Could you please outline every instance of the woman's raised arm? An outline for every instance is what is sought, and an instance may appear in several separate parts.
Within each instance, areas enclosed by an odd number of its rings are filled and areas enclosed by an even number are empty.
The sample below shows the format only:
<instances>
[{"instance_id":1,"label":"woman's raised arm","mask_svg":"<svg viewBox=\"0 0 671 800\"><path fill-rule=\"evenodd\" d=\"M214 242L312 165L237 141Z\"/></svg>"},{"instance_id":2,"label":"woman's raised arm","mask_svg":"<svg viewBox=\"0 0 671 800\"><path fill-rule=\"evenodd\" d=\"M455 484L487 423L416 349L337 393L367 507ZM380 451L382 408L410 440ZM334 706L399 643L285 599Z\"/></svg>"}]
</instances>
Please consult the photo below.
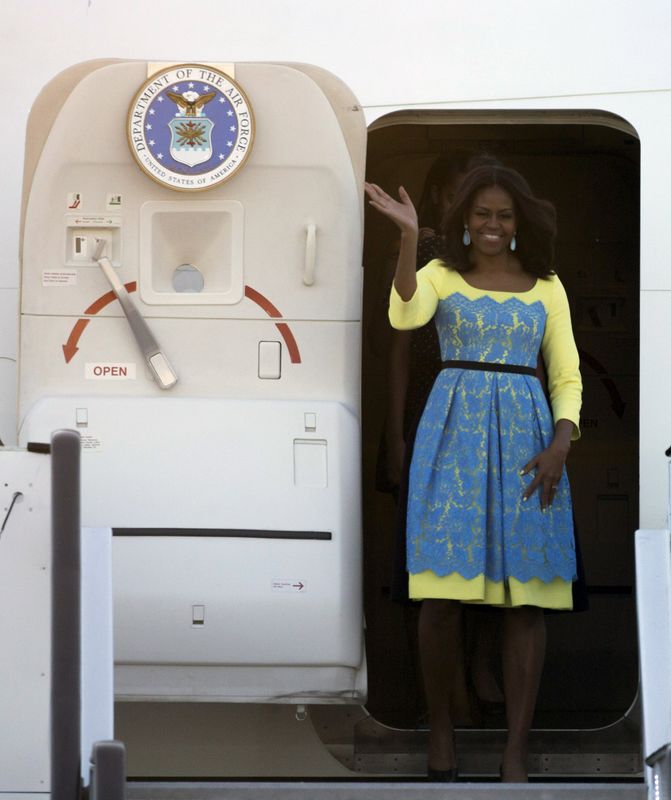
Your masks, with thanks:
<instances>
[{"instance_id":1,"label":"woman's raised arm","mask_svg":"<svg viewBox=\"0 0 671 800\"><path fill-rule=\"evenodd\" d=\"M369 198L370 205L395 223L400 230L401 236L399 254L394 279L394 285L401 298L405 301L409 300L415 292L417 285L416 276L416 267L418 232L417 213L409 196L403 187L399 188L400 203L375 184L365 183L365 190Z\"/></svg>"}]
</instances>

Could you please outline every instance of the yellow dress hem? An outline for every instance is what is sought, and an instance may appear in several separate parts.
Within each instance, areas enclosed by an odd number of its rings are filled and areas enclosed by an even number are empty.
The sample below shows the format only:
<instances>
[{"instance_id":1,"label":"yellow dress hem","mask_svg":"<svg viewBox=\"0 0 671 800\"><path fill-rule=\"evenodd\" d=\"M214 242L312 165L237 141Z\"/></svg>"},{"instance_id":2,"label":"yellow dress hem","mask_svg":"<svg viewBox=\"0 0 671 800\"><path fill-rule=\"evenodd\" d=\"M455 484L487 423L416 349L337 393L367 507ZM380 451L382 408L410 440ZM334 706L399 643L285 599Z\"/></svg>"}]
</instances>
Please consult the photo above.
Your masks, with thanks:
<instances>
[{"instance_id":1,"label":"yellow dress hem","mask_svg":"<svg viewBox=\"0 0 671 800\"><path fill-rule=\"evenodd\" d=\"M494 582L481 574L472 579L467 579L456 573L440 577L431 570L426 570L420 573L410 573L409 578L409 595L411 600L436 599L451 599L468 603L505 607L516 607L526 605L558 610L571 610L573 606L572 595L572 583L557 577L547 584L536 577L524 583L512 577L505 581Z\"/></svg>"}]
</instances>

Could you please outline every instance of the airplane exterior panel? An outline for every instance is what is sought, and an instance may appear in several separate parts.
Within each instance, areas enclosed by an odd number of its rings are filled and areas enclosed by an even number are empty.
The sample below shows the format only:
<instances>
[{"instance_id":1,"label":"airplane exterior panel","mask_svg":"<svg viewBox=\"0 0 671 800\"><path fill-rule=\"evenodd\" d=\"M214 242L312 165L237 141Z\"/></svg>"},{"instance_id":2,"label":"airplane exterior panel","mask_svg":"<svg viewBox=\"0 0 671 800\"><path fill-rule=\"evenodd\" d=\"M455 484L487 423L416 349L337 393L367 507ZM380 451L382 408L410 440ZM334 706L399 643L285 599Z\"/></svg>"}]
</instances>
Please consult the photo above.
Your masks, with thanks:
<instances>
[{"instance_id":1,"label":"airplane exterior panel","mask_svg":"<svg viewBox=\"0 0 671 800\"><path fill-rule=\"evenodd\" d=\"M0 486L0 505L4 522L0 540L0 598L4 612L0 617L0 635L5 643L0 660L0 680L4 690L0 694L0 716L11 723L11 734L0 749L0 793L31 793L47 797L50 789L50 751L49 747L51 652L51 541L50 462L42 455L4 449L0 454L1 481Z\"/></svg>"},{"instance_id":2,"label":"airplane exterior panel","mask_svg":"<svg viewBox=\"0 0 671 800\"><path fill-rule=\"evenodd\" d=\"M53 428L75 427L82 439L82 523L91 528L114 528L115 657L122 696L248 698L287 702L300 695L329 703L363 697L360 429L359 419L362 273L361 185L356 179L364 142L363 114L336 79L318 72L319 84L295 66L264 64L239 65L231 89L209 91L229 79L201 67L162 67L149 78L144 62L105 65L84 76L62 103L36 163L27 203L23 245L20 398L22 441L47 441ZM134 162L130 146L152 151L158 176L211 160L216 166L178 179L190 184L225 167L225 148L248 147L249 112L236 111L243 86L254 116L253 145L239 173L205 192L179 190L151 178ZM170 364L177 382L160 388L149 369L153 357ZM169 676L164 680L146 682L147 670ZM228 127L217 140L212 131Z\"/></svg>"}]
</instances>

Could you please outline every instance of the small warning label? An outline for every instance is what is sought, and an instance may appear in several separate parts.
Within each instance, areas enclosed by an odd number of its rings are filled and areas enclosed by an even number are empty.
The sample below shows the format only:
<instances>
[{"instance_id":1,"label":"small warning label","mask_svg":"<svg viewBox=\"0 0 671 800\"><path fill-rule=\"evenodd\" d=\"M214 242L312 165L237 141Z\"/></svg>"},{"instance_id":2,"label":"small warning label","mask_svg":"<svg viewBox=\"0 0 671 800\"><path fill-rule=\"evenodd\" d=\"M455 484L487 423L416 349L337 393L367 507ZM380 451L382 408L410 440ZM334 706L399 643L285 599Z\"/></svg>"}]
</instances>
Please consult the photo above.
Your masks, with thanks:
<instances>
[{"instance_id":1,"label":"small warning label","mask_svg":"<svg viewBox=\"0 0 671 800\"><path fill-rule=\"evenodd\" d=\"M73 269L74 270L46 270L42 272L42 286L72 286L77 285L77 271Z\"/></svg>"},{"instance_id":2,"label":"small warning label","mask_svg":"<svg viewBox=\"0 0 671 800\"><path fill-rule=\"evenodd\" d=\"M271 583L271 588L274 592L297 593L305 593L306 589L306 582L301 579L273 579Z\"/></svg>"},{"instance_id":3,"label":"small warning label","mask_svg":"<svg viewBox=\"0 0 671 800\"><path fill-rule=\"evenodd\" d=\"M113 194L107 193L107 209L112 210L119 209L122 205L123 201L122 196L123 195L114 193Z\"/></svg>"}]
</instances>

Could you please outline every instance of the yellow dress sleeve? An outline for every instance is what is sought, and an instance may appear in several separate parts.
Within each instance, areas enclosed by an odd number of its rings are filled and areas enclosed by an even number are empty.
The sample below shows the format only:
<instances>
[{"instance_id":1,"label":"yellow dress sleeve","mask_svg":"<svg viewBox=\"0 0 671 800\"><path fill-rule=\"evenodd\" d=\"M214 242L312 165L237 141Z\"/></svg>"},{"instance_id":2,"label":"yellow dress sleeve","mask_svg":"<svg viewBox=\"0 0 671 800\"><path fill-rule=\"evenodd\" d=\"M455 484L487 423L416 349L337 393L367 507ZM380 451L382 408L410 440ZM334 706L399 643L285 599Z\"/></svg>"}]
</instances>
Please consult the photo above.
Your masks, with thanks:
<instances>
[{"instance_id":1,"label":"yellow dress sleeve","mask_svg":"<svg viewBox=\"0 0 671 800\"><path fill-rule=\"evenodd\" d=\"M565 290L558 277L552 279L553 289L547 315L545 332L542 343L542 352L548 374L548 385L554 421L569 419L574 425L572 440L580 438L579 420L582 394L582 382L579 369L579 357L572 330L569 304Z\"/></svg>"},{"instance_id":2,"label":"yellow dress sleeve","mask_svg":"<svg viewBox=\"0 0 671 800\"><path fill-rule=\"evenodd\" d=\"M436 259L431 261L417 272L417 289L411 298L407 301L402 300L392 283L389 308L389 319L392 327L401 330L409 330L421 327L431 320L435 313L441 296L440 289L447 271L442 261Z\"/></svg>"}]
</instances>

